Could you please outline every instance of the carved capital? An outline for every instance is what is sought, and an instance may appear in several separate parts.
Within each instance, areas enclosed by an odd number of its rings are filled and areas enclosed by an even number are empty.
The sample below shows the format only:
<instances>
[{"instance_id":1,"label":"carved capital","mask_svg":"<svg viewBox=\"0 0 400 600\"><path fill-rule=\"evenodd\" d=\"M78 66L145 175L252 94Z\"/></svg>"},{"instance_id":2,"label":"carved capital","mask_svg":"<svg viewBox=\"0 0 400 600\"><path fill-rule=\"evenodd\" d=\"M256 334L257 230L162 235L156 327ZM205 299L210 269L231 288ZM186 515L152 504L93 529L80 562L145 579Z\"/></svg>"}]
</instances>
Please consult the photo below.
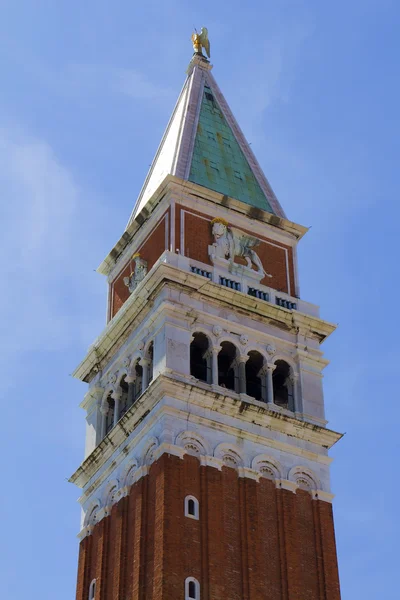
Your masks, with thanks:
<instances>
[{"instance_id":1,"label":"carved capital","mask_svg":"<svg viewBox=\"0 0 400 600\"><path fill-rule=\"evenodd\" d=\"M139 361L139 365L143 367L149 367L151 363L151 360L147 358L142 357Z\"/></svg>"},{"instance_id":2,"label":"carved capital","mask_svg":"<svg viewBox=\"0 0 400 600\"><path fill-rule=\"evenodd\" d=\"M237 360L239 364L240 363L244 363L244 364L249 360L250 356L247 354L243 355L240 355Z\"/></svg>"}]
</instances>

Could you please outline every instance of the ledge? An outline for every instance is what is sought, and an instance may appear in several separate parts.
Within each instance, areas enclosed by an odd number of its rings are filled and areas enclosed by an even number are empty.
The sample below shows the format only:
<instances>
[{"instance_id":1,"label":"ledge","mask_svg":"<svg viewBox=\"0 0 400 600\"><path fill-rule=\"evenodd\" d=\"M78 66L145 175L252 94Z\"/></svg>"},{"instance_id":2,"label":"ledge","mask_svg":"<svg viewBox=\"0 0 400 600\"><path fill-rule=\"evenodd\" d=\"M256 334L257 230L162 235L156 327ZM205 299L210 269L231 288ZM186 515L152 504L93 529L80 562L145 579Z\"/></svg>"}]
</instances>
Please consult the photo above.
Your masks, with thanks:
<instances>
[{"instance_id":1,"label":"ledge","mask_svg":"<svg viewBox=\"0 0 400 600\"><path fill-rule=\"evenodd\" d=\"M118 260L124 250L132 240L136 233L148 219L154 210L163 200L167 203L166 195L175 191L184 192L195 197L200 197L205 200L218 205L222 205L248 217L281 229L294 236L297 240L301 239L308 230L308 228L263 210L255 208L234 198L226 196L197 184L168 174L147 202L142 210L129 225L121 237L96 270L101 274L108 275Z\"/></svg>"},{"instance_id":2,"label":"ledge","mask_svg":"<svg viewBox=\"0 0 400 600\"><path fill-rule=\"evenodd\" d=\"M200 297L212 302L217 301L230 308L235 308L247 312L250 317L263 318L279 328L295 333L302 328L318 339L320 344L335 330L336 326L317 317L281 307L220 285L191 272L185 271L174 265L179 256L166 250L135 291L128 299L91 346L85 358L73 372L73 376L84 381L89 382L100 369L104 369L110 357L110 352L126 330L132 330L135 320L139 317L143 321L145 315L151 308L151 302L162 285L169 284L178 285L193 293L198 293Z\"/></svg>"},{"instance_id":3,"label":"ledge","mask_svg":"<svg viewBox=\"0 0 400 600\"><path fill-rule=\"evenodd\" d=\"M103 479L114 469L117 449L121 458L135 446L139 425L143 425L139 434L146 435L146 425L165 414L188 419L188 411L192 422L202 424L215 429L221 429L233 436L245 437L251 441L263 445L276 447L281 450L302 456L306 454L311 458L320 462L330 462L330 458L322 454L342 437L340 433L270 410L267 405L263 407L241 400L238 394L224 394L200 387L192 383L165 375L159 375L137 401L110 432L85 460L68 481L80 487L87 486L100 468L108 462L108 468L100 475ZM315 446L314 451L298 447L295 442L298 438ZM272 439L268 433L272 431L278 432L286 436L285 442ZM254 433L254 427L260 427L260 433ZM217 415L231 419L222 421ZM205 409L209 409L209 416L205 416ZM190 401L190 411L187 410Z\"/></svg>"}]
</instances>

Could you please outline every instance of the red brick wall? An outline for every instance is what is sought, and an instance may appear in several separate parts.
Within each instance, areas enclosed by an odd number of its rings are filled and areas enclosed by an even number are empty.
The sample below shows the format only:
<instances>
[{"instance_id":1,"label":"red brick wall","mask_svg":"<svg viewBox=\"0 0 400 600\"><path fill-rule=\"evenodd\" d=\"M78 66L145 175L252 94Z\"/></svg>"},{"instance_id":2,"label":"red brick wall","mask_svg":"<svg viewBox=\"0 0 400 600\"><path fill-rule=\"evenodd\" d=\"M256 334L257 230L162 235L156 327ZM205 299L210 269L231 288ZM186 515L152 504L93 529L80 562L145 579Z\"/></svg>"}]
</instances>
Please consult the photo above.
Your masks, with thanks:
<instances>
[{"instance_id":1,"label":"red brick wall","mask_svg":"<svg viewBox=\"0 0 400 600\"><path fill-rule=\"evenodd\" d=\"M175 230L176 232L175 247L180 249L181 253L193 259L207 264L211 264L208 254L208 248L213 242L210 223L212 219L207 215L177 205L176 210ZM271 274L272 278L264 278L261 283L274 289L295 295L295 282L293 256L292 248L268 238L256 235L262 241L256 250L267 273ZM181 236L182 220L184 224L183 247L182 249ZM235 262L246 264L245 259L235 258ZM242 230L254 236L254 232L243 227ZM185 211L182 217L182 210ZM289 290L288 280L290 284Z\"/></svg>"},{"instance_id":2,"label":"red brick wall","mask_svg":"<svg viewBox=\"0 0 400 600\"><path fill-rule=\"evenodd\" d=\"M166 235L165 219L169 218L169 209L159 221L152 232L142 245L132 250L132 254L139 252L142 258L148 262L148 270L150 270L154 264L169 245L169 230ZM122 271L117 276L111 285L111 296L110 317L112 318L118 311L129 296L129 291L123 280L124 277L129 276L134 269L134 264L131 260Z\"/></svg>"},{"instance_id":3,"label":"red brick wall","mask_svg":"<svg viewBox=\"0 0 400 600\"><path fill-rule=\"evenodd\" d=\"M150 473L131 487L129 495L113 507L111 514L94 527L93 534L81 541L78 568L77 600L87 600L90 582L96 577L96 600L184 600L184 580L191 575L201 582L201 600L323 600L340 600L332 509L329 503L313 500L308 492L300 490L295 494L289 491L276 489L274 482L263 478L259 482L246 478L238 478L236 470L225 467L221 471L210 467L202 467L195 457L186 456L183 460L165 454L151 466ZM191 494L200 501L200 521L184 517L184 497Z\"/></svg>"}]
</instances>

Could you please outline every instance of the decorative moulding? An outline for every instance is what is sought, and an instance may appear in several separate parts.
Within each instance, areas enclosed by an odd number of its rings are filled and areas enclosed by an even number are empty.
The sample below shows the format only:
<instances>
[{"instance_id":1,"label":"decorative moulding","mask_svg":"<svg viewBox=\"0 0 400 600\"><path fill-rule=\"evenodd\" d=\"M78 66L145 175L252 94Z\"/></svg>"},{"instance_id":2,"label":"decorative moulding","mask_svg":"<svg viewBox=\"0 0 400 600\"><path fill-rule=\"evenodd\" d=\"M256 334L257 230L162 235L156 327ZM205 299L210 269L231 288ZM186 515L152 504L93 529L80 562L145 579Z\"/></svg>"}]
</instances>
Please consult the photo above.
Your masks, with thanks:
<instances>
[{"instance_id":1,"label":"decorative moulding","mask_svg":"<svg viewBox=\"0 0 400 600\"><path fill-rule=\"evenodd\" d=\"M172 444L162 443L155 450L152 442L143 458L147 462L150 450L152 455L151 462L136 468L137 463L136 459L129 466L128 474L124 469L125 479L120 486L118 479L114 479L105 485L102 502L96 501L91 503L84 521L84 525L78 536L79 540L91 534L95 525L104 518L110 515L112 506L129 493L130 487L140 479L149 474L150 464L166 453L182 458L186 452L184 448ZM197 455L201 465L214 468L220 470L224 467L236 468L239 478L248 478L259 482L261 477L266 477L275 481L276 487L281 490L287 490L295 494L299 487L298 482L278 477L281 468L275 460L265 455L258 455L253 459L251 468L243 465L243 461L232 444L218 444L214 452L217 456L203 455ZM334 497L332 493L319 489L310 489L309 492L313 499L331 503ZM305 472L316 481L317 479L314 473L302 466L291 468L289 476L294 476ZM133 467L134 475L128 476ZM264 471L267 467L269 472Z\"/></svg>"}]
</instances>

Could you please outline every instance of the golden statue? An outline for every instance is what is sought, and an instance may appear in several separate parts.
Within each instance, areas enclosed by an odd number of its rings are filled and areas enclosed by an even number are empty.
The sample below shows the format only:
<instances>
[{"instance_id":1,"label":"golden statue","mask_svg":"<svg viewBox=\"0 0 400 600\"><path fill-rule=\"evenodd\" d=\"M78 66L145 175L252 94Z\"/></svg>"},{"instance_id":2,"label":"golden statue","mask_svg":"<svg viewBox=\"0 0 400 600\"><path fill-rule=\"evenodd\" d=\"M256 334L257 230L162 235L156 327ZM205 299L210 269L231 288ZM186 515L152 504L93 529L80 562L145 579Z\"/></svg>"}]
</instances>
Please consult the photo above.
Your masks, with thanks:
<instances>
[{"instance_id":1,"label":"golden statue","mask_svg":"<svg viewBox=\"0 0 400 600\"><path fill-rule=\"evenodd\" d=\"M193 33L191 38L195 54L201 55L203 56L202 52L202 48L204 48L209 59L210 57L210 43L208 37L208 32L207 28L203 27L202 28L199 34L195 29L195 33Z\"/></svg>"}]
</instances>

